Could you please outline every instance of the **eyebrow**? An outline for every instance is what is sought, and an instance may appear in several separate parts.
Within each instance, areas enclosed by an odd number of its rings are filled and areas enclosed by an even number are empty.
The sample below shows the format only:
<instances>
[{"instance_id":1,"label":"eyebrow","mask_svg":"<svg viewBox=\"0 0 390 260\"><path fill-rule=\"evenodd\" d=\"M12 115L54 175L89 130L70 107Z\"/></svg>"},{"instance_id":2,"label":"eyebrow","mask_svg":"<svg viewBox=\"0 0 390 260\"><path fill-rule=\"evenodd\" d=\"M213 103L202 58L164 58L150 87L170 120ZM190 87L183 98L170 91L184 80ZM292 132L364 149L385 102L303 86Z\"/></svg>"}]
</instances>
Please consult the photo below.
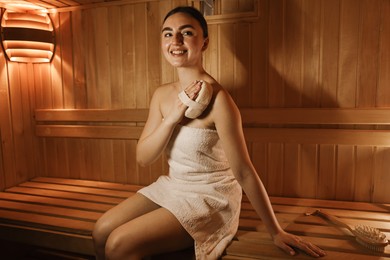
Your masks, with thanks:
<instances>
[{"instance_id":1,"label":"eyebrow","mask_svg":"<svg viewBox=\"0 0 390 260\"><path fill-rule=\"evenodd\" d=\"M179 27L179 30L184 30L182 29L190 28L195 29L192 25L188 24L184 25L183 25ZM162 30L162 32L167 31L172 31L174 30L170 27L164 27Z\"/></svg>"}]
</instances>

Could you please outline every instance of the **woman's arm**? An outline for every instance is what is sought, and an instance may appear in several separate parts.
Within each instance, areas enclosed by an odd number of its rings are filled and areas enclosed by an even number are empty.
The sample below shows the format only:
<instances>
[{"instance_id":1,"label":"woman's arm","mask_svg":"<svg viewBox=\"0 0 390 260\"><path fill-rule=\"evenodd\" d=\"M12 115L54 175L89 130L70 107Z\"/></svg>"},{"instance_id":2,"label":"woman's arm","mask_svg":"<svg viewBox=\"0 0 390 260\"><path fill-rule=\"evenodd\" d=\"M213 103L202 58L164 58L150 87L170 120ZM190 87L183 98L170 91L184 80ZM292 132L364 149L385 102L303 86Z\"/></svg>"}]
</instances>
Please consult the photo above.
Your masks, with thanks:
<instances>
[{"instance_id":1,"label":"woman's arm","mask_svg":"<svg viewBox=\"0 0 390 260\"><path fill-rule=\"evenodd\" d=\"M150 105L148 118L145 125L142 133L138 142L136 151L138 163L143 166L149 165L159 158L169 141L176 125L183 119L185 111L188 107L182 103L178 97L175 88L172 86L165 86L157 89L153 95ZM200 89L200 82L193 82L185 90L187 94L191 99L195 99ZM162 112L164 106L165 113Z\"/></svg>"},{"instance_id":2,"label":"woman's arm","mask_svg":"<svg viewBox=\"0 0 390 260\"><path fill-rule=\"evenodd\" d=\"M137 145L136 156L137 154L137 162L143 166L149 165L159 158L166 146L171 136L176 125L181 119L185 110L185 106L177 99L176 104L172 106L171 110L176 111L176 113L170 113L171 115L166 118L163 117L160 107L160 100L162 97L161 89L157 89L152 98L150 105L148 118L145 125Z\"/></svg>"},{"instance_id":3,"label":"woman's arm","mask_svg":"<svg viewBox=\"0 0 390 260\"><path fill-rule=\"evenodd\" d=\"M216 128L223 144L224 149L235 177L242 187L244 191L257 213L264 223L268 231L274 240L275 244L293 256L295 253L291 246L299 248L311 255L316 257L325 255L323 251L310 243L304 241L298 237L287 233L283 231L278 222L273 211L267 192L256 171L250 159L246 145L243 132L241 118L239 111L229 94L222 89L217 95L213 111L213 116Z\"/></svg>"}]
</instances>

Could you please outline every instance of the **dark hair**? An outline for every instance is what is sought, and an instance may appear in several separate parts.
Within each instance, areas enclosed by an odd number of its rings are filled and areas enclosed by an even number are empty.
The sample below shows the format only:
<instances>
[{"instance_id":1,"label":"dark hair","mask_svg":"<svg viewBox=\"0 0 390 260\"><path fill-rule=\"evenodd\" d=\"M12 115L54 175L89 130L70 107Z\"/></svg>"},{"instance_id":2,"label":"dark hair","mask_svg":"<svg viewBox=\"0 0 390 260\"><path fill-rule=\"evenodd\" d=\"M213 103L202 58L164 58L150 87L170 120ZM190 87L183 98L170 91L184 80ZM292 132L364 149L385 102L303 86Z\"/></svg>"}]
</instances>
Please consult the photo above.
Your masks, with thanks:
<instances>
[{"instance_id":1,"label":"dark hair","mask_svg":"<svg viewBox=\"0 0 390 260\"><path fill-rule=\"evenodd\" d=\"M180 6L173 9L169 12L168 12L163 21L164 22L171 16L174 14L179 13L184 13L189 15L195 19L199 22L201 27L203 31L203 37L206 38L208 37L208 26L206 21L204 17L200 11L193 7L189 6Z\"/></svg>"}]
</instances>

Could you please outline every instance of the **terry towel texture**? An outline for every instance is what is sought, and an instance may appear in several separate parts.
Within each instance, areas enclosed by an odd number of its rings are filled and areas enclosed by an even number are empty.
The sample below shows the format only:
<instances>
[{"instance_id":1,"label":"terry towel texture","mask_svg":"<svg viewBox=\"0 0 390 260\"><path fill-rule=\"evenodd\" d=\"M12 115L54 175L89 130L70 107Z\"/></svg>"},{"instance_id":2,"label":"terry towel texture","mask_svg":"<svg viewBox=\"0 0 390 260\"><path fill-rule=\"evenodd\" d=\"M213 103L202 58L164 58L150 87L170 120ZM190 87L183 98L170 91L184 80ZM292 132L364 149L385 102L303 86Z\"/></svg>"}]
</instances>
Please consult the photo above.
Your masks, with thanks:
<instances>
[{"instance_id":1,"label":"terry towel texture","mask_svg":"<svg viewBox=\"0 0 390 260\"><path fill-rule=\"evenodd\" d=\"M242 191L240 186L233 176L216 130L194 128L183 126L177 126L167 147L167 155L169 167L169 175L160 176L158 180L147 187L143 188L139 192L161 206L172 212L195 241L195 252L197 260L210 259L214 260L219 258L228 244L237 232L240 210Z\"/></svg>"}]
</instances>

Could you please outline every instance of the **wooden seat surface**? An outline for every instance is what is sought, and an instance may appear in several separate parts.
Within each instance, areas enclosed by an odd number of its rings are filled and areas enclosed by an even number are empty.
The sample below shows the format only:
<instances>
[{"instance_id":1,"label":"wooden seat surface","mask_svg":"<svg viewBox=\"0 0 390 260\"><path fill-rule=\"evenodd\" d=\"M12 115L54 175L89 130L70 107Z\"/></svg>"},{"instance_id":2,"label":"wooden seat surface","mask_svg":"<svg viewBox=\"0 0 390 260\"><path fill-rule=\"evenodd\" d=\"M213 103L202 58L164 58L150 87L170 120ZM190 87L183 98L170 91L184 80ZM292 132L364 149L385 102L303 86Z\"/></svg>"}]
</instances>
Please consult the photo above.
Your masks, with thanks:
<instances>
[{"instance_id":1,"label":"wooden seat surface","mask_svg":"<svg viewBox=\"0 0 390 260\"><path fill-rule=\"evenodd\" d=\"M137 191L141 186L81 180L40 177L0 192L0 238L36 246L86 255L93 255L93 247L91 235L95 221L106 211ZM326 250L328 255L326 259L343 259L348 257L354 259L390 259L390 246L386 247L385 252L374 252L357 243L351 233L334 225L316 216L305 216L305 213L320 209L337 216L351 225L363 224L376 227L390 237L390 204L377 204L309 199L271 197L271 201L278 220L287 231L302 236ZM310 259L303 252L292 258L274 246L264 226L248 201L244 196L242 206L239 230L235 238L226 250L226 254L221 258L226 260L265 259Z\"/></svg>"}]
</instances>

